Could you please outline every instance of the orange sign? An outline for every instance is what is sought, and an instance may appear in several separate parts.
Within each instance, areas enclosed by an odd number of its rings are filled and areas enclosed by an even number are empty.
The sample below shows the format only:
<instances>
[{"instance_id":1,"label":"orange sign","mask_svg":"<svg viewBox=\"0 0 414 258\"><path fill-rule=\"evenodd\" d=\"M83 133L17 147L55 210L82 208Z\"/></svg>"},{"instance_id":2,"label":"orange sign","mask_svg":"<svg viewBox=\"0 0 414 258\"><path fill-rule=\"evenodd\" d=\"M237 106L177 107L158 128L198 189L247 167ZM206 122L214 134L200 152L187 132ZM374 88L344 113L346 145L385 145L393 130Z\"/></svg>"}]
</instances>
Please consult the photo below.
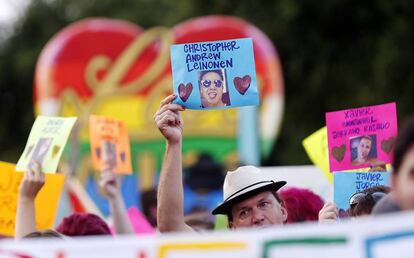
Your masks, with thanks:
<instances>
[{"instance_id":1,"label":"orange sign","mask_svg":"<svg viewBox=\"0 0 414 258\"><path fill-rule=\"evenodd\" d=\"M103 170L104 160L107 160L116 173L131 174L132 172L129 139L125 124L121 121L101 116L91 115L89 119L90 142L92 159L94 168L101 171Z\"/></svg>"},{"instance_id":2,"label":"orange sign","mask_svg":"<svg viewBox=\"0 0 414 258\"><path fill-rule=\"evenodd\" d=\"M24 174L21 172L15 172L15 164L0 162L0 234L9 236L13 236L14 234L15 221L19 186ZM45 174L45 184L38 194L35 200L36 220L36 225L38 230L43 230L53 228L56 213L58 206L60 195L64 181L64 176L61 174Z\"/></svg>"}]
</instances>

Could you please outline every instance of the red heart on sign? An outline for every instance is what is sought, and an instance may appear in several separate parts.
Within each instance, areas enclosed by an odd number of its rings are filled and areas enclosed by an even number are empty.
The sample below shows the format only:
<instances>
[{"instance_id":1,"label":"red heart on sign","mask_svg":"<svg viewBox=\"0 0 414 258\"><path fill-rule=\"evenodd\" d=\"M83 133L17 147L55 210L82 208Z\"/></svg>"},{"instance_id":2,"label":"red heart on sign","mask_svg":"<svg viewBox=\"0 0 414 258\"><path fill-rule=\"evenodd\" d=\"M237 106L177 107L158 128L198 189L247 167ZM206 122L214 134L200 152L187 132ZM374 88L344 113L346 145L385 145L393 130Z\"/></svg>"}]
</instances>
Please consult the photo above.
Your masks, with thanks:
<instances>
[{"instance_id":1,"label":"red heart on sign","mask_svg":"<svg viewBox=\"0 0 414 258\"><path fill-rule=\"evenodd\" d=\"M344 158L346 150L346 146L347 145L343 144L342 145L338 147L336 146L332 148L332 155L338 162L342 162L342 161Z\"/></svg>"},{"instance_id":2,"label":"red heart on sign","mask_svg":"<svg viewBox=\"0 0 414 258\"><path fill-rule=\"evenodd\" d=\"M193 89L192 83L188 83L185 85L182 83L181 83L178 88L179 96L185 103L191 94Z\"/></svg>"},{"instance_id":3,"label":"red heart on sign","mask_svg":"<svg viewBox=\"0 0 414 258\"><path fill-rule=\"evenodd\" d=\"M381 148L385 153L390 154L394 146L395 142L395 137L391 137L386 140L382 140L381 143Z\"/></svg>"},{"instance_id":4,"label":"red heart on sign","mask_svg":"<svg viewBox=\"0 0 414 258\"><path fill-rule=\"evenodd\" d=\"M244 95L246 91L247 91L249 87L251 82L251 78L249 75L245 75L243 78L237 77L235 77L233 81L236 89L240 94Z\"/></svg>"}]
</instances>

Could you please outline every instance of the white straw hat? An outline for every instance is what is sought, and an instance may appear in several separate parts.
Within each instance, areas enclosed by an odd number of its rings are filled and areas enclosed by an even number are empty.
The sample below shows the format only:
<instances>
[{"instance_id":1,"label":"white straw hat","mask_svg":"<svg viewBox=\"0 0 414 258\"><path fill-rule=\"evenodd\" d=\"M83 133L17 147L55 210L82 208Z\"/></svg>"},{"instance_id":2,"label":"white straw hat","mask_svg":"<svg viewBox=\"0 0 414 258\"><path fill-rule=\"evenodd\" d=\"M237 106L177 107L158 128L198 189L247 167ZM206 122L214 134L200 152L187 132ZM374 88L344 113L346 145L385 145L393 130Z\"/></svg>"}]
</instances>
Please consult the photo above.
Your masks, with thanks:
<instances>
[{"instance_id":1,"label":"white straw hat","mask_svg":"<svg viewBox=\"0 0 414 258\"><path fill-rule=\"evenodd\" d=\"M243 166L238 168L234 171L227 172L224 183L223 188L223 202L217 207L212 211L212 214L227 214L231 208L233 204L237 202L264 191L273 191L275 192L287 183L284 181L275 181L267 179L263 174L260 169L253 166Z\"/></svg>"}]
</instances>

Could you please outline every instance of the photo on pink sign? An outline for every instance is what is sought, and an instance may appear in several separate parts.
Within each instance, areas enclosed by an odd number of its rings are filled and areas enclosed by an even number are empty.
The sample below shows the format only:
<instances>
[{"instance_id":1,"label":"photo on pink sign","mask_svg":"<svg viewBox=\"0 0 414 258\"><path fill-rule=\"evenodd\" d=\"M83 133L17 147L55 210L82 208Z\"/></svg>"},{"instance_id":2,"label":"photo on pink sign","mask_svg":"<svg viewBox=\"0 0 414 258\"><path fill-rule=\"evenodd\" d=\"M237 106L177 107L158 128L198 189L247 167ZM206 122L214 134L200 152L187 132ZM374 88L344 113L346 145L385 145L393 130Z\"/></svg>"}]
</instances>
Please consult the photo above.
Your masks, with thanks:
<instances>
[{"instance_id":1,"label":"photo on pink sign","mask_svg":"<svg viewBox=\"0 0 414 258\"><path fill-rule=\"evenodd\" d=\"M350 140L351 165L355 166L366 164L371 164L377 162L377 152L376 135L367 135L355 137L351 137Z\"/></svg>"}]
</instances>

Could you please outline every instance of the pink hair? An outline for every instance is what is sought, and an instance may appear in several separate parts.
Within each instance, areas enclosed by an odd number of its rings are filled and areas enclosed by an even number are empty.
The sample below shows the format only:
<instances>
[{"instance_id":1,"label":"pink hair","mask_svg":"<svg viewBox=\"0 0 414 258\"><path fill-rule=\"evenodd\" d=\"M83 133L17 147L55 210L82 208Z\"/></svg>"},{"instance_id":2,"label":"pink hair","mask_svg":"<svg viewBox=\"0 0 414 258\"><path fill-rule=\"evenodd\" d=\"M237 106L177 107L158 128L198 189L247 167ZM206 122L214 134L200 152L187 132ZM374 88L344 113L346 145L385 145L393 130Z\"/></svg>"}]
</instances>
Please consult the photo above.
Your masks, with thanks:
<instances>
[{"instance_id":1,"label":"pink hair","mask_svg":"<svg viewBox=\"0 0 414 258\"><path fill-rule=\"evenodd\" d=\"M110 230L106 222L102 220L99 216L93 214L87 213L76 213L64 218L57 228L57 231L67 236L78 236L99 235L111 235Z\"/></svg>"},{"instance_id":2,"label":"pink hair","mask_svg":"<svg viewBox=\"0 0 414 258\"><path fill-rule=\"evenodd\" d=\"M288 187L280 190L278 193L283 202L284 206L288 213L287 223L291 223L309 221L317 221L319 212L323 206L324 202L320 196L307 189L301 188L292 187Z\"/></svg>"}]
</instances>

